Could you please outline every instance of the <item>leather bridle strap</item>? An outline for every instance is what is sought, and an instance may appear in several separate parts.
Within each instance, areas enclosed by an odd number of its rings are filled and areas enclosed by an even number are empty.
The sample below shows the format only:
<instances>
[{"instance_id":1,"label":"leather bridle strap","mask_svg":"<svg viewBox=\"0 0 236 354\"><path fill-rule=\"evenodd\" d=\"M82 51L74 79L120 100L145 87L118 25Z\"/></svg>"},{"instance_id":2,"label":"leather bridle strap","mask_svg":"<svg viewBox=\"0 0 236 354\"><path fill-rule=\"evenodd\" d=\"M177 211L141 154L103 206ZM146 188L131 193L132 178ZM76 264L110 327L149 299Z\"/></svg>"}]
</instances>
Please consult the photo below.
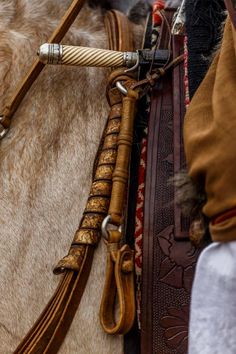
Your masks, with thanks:
<instances>
[{"instance_id":1,"label":"leather bridle strap","mask_svg":"<svg viewBox=\"0 0 236 354\"><path fill-rule=\"evenodd\" d=\"M12 117L22 101L28 91L43 69L45 65L37 59L36 59L32 66L15 91L13 95L10 100L5 107L1 115L1 119L0 124L5 129L9 129ZM48 41L50 43L59 43L63 38L78 15L81 9L85 2L85 0L74 0L71 4L69 8L61 20L58 26L54 32L51 36Z\"/></svg>"},{"instance_id":2,"label":"leather bridle strap","mask_svg":"<svg viewBox=\"0 0 236 354\"><path fill-rule=\"evenodd\" d=\"M125 334L132 328L135 316L135 301L134 278L134 251L130 249L128 244L121 246L122 238L121 230L107 230L107 259L106 278L100 310L100 321L105 332L109 334ZM133 134L134 123L136 104L139 97L138 90L127 89L127 94L123 99L122 118L120 132L118 138L118 147L116 165L113 175L113 179L111 199L108 213L109 223L117 226L121 226L125 207L125 199L129 172ZM118 316L116 316L116 297L118 301ZM131 85L136 82L134 80L127 83Z\"/></svg>"},{"instance_id":3,"label":"leather bridle strap","mask_svg":"<svg viewBox=\"0 0 236 354\"><path fill-rule=\"evenodd\" d=\"M81 300L90 273L95 247L99 243L101 224L103 219L108 212L111 190L112 176L116 160L117 144L117 140L120 124L122 105L122 96L114 84L108 86L107 96L111 108L107 124L99 151L92 186L86 207L78 230L75 235L71 248L67 256L60 261L54 272L57 274L63 273L63 277L57 289L38 320L34 325L15 351L14 354L37 353L52 354L57 353L69 329ZM106 21L106 27L115 28L122 22L122 28L126 28L126 32L118 31L119 37L116 38L114 34L110 43L114 43L121 50L133 50L130 39L126 40L129 36L129 27L127 18L123 15L113 11L108 14L114 23L109 24L109 20ZM121 80L131 79L121 71L119 76Z\"/></svg>"}]
</instances>

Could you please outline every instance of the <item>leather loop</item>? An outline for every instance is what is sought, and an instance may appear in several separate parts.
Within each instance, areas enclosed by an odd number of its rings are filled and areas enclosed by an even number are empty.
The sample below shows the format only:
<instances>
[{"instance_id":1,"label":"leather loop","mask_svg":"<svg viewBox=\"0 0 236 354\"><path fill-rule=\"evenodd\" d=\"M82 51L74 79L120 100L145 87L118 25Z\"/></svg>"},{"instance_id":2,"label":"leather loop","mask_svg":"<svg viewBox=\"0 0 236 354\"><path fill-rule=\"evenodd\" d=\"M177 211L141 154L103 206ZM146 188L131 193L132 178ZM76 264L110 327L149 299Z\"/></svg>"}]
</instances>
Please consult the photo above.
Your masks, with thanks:
<instances>
[{"instance_id":1,"label":"leather loop","mask_svg":"<svg viewBox=\"0 0 236 354\"><path fill-rule=\"evenodd\" d=\"M107 249L108 253L107 257L106 278L101 305L100 310L100 321L105 332L109 334L125 334L130 330L133 324L135 316L135 303L134 280L133 270L134 266L134 253L127 244L120 248L119 244L121 240L121 232L114 230L108 232L108 238ZM118 146L116 164L112 180L112 190L109 210L108 214L112 223L118 226L122 225L122 218L124 211L126 191L129 174L129 168L133 136L133 132L136 102L138 98L138 92L128 89L127 97L123 97L123 107L120 131L117 144ZM118 298L119 317L117 321L115 316L116 294Z\"/></svg>"},{"instance_id":2,"label":"leather loop","mask_svg":"<svg viewBox=\"0 0 236 354\"><path fill-rule=\"evenodd\" d=\"M109 334L125 334L130 330L133 324L135 316L135 301L134 278L134 252L128 245L124 245L120 250L118 244L121 236L120 232L114 230L108 232L109 236L107 259L106 279L104 289L100 310L100 322L105 332ZM118 314L116 318L116 296L118 300Z\"/></svg>"}]
</instances>

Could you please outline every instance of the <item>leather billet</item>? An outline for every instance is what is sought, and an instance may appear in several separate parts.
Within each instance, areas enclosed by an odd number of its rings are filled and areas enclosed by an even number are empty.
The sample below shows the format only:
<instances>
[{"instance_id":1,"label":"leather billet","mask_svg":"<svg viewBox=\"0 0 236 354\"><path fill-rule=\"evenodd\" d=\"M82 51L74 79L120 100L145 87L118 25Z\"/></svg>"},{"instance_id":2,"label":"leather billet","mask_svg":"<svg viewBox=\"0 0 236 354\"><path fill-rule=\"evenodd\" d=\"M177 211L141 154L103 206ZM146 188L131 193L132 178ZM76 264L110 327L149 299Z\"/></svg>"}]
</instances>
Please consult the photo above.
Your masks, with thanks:
<instances>
[{"instance_id":1,"label":"leather billet","mask_svg":"<svg viewBox=\"0 0 236 354\"><path fill-rule=\"evenodd\" d=\"M177 189L170 181L185 165L182 134L183 117L185 113L184 98L183 62L167 73L152 88L148 130L146 173L144 207L143 256L141 318L141 354L166 353L187 353L188 327L190 295L195 266L199 252L191 243L188 237L188 231L189 221L182 214L176 203ZM184 35L170 36L169 26L171 27L174 10L166 8L163 13L164 20L161 25L159 39L160 48L170 47L173 60L183 53Z\"/></svg>"}]
</instances>

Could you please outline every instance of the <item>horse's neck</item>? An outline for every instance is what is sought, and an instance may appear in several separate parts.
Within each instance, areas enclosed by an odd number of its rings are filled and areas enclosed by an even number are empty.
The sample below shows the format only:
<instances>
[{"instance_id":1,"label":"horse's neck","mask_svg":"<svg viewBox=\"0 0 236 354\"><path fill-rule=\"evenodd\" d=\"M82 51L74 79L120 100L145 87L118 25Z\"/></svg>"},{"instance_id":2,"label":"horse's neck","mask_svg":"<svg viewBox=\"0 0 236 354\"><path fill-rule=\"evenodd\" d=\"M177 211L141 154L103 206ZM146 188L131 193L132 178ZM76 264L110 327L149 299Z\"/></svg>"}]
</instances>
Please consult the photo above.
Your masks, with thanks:
<instances>
[{"instance_id":1,"label":"horse's neck","mask_svg":"<svg viewBox=\"0 0 236 354\"><path fill-rule=\"evenodd\" d=\"M73 157L76 151L80 151L80 160L85 159L85 155L90 156L90 149L94 150L94 145L98 144L102 129L105 122L107 107L104 96L105 92L105 86L100 87L106 76L103 70L95 74L93 70L81 69L67 70L48 68L28 96L15 116L9 135L2 144L1 149L0 169L4 172L4 178L9 183L9 187L16 191L20 184L28 185L32 189L44 183L44 178L48 172L55 168L64 155L65 165L71 163L70 153Z\"/></svg>"},{"instance_id":2,"label":"horse's neck","mask_svg":"<svg viewBox=\"0 0 236 354\"><path fill-rule=\"evenodd\" d=\"M42 184L47 173L56 169L57 162L65 154L70 161L69 154L75 155L74 150L81 151L81 160L85 157L84 148L88 157L90 149L94 150L94 143L97 145L106 116L107 107L105 99L105 79L108 71L101 69L86 69L54 67L48 67L43 72L26 97L16 114L9 135L1 144L0 157L0 170L4 171L5 192L10 189L15 193L22 192L22 184L30 188L29 193L33 193ZM33 24L34 31L30 37L30 24L24 25L15 31L16 22L12 21L13 30L8 32L2 43L3 48L0 54L6 62L6 51L10 52L11 56L7 59L8 71L3 73L5 67L2 68L2 90L1 105L4 106L12 93L16 85L31 64L39 43L46 40L54 23L50 17L46 17L42 26L40 13L38 17L38 32ZM93 12L88 19L88 12L85 8L75 25L67 36L67 42L85 45L107 47L106 37L100 15ZM48 28L47 34L41 31L41 27ZM22 22L24 19L24 12L22 12ZM26 37L26 29L29 33ZM20 22L18 13L18 23Z\"/></svg>"}]
</instances>

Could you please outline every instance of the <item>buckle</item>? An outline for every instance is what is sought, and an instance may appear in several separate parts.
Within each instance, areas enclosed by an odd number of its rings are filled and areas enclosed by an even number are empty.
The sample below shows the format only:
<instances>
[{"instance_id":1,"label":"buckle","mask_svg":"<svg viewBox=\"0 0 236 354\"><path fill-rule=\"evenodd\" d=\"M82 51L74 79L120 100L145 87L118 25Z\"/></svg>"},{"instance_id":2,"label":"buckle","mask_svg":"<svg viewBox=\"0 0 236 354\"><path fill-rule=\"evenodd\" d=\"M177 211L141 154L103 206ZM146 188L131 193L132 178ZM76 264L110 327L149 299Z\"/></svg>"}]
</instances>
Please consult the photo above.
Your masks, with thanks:
<instances>
[{"instance_id":1,"label":"buckle","mask_svg":"<svg viewBox=\"0 0 236 354\"><path fill-rule=\"evenodd\" d=\"M5 128L1 122L4 120L4 116L0 116L0 140L4 138L6 135L8 131L9 130Z\"/></svg>"},{"instance_id":2,"label":"buckle","mask_svg":"<svg viewBox=\"0 0 236 354\"><path fill-rule=\"evenodd\" d=\"M116 84L117 89L124 95L126 96L128 93L128 91L121 81L117 81Z\"/></svg>"}]
</instances>

